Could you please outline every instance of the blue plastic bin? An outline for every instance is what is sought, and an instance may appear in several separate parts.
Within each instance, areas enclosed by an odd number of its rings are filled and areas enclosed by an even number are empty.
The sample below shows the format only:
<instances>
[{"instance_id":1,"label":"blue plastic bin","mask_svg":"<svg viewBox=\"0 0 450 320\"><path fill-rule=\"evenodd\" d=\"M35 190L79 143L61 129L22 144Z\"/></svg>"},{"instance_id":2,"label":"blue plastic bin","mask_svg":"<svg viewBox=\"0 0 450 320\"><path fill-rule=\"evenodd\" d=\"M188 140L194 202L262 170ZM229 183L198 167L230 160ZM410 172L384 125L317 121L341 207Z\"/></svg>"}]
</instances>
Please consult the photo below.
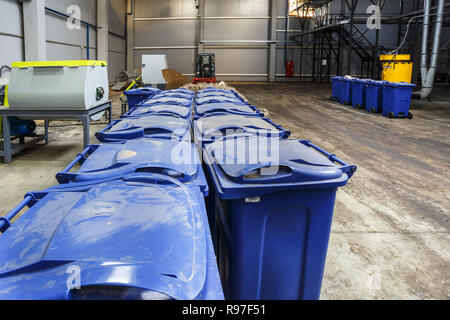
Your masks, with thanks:
<instances>
[{"instance_id":1,"label":"blue plastic bin","mask_svg":"<svg viewBox=\"0 0 450 320\"><path fill-rule=\"evenodd\" d=\"M191 127L191 121L186 119L164 115L149 115L136 118L132 117L119 119L114 121L105 128L95 134L96 138L101 142L105 143L112 142L118 142L145 137L164 139L175 139L187 141L191 141L191 137L190 133Z\"/></svg>"},{"instance_id":2,"label":"blue plastic bin","mask_svg":"<svg viewBox=\"0 0 450 320\"><path fill-rule=\"evenodd\" d=\"M216 193L216 208L217 256L226 298L241 300L268 299L319 299L337 188L345 185L356 169L307 141L280 139L276 145L271 143L259 144L256 136L236 137L229 136L206 147L204 155ZM265 155L279 155L264 161L260 160L252 162L250 154L261 152ZM231 141L240 153L232 152L231 156L224 150L229 150Z\"/></svg>"},{"instance_id":3,"label":"blue plastic bin","mask_svg":"<svg viewBox=\"0 0 450 320\"><path fill-rule=\"evenodd\" d=\"M23 202L12 211L9 216L29 205L30 209L5 231L0 238L1 253L0 258L0 299L41 300L77 299L138 300L198 300L224 299L201 193L168 176L148 173L136 173L117 180L107 180L100 183L81 183L54 187L41 192L29 193Z\"/></svg>"},{"instance_id":4,"label":"blue plastic bin","mask_svg":"<svg viewBox=\"0 0 450 320\"><path fill-rule=\"evenodd\" d=\"M124 92L127 98L129 108L132 108L144 100L149 98L161 92L159 89L150 87L146 87L142 88L138 88L129 90Z\"/></svg>"},{"instance_id":5,"label":"blue plastic bin","mask_svg":"<svg viewBox=\"0 0 450 320\"><path fill-rule=\"evenodd\" d=\"M192 107L193 103L193 98L189 98L169 97L161 97L155 99L151 98L143 100L142 102L135 106L136 107L147 106L152 105L163 104L182 105L186 107Z\"/></svg>"},{"instance_id":6,"label":"blue plastic bin","mask_svg":"<svg viewBox=\"0 0 450 320\"><path fill-rule=\"evenodd\" d=\"M123 115L124 118L129 117L139 117L153 114L154 115L168 115L182 118L186 119L190 119L192 115L192 107L186 107L182 105L164 104L157 104L155 105L143 105L137 108L132 109Z\"/></svg>"},{"instance_id":7,"label":"blue plastic bin","mask_svg":"<svg viewBox=\"0 0 450 320\"><path fill-rule=\"evenodd\" d=\"M412 94L412 90L416 86L413 84L402 82L396 83L390 82L386 82L383 89L383 106L382 115L391 118L402 118L407 117L412 119L413 115L409 112Z\"/></svg>"},{"instance_id":8,"label":"blue plastic bin","mask_svg":"<svg viewBox=\"0 0 450 320\"><path fill-rule=\"evenodd\" d=\"M202 193L206 196L208 195L208 188L200 159L195 146L191 143L183 141L166 140L147 138L142 138L134 140L126 141L118 143L111 143L87 146L84 151L75 158L63 171L56 174L56 178L60 184L69 183L91 181L96 181L114 177L120 178L134 172L149 172L162 174L177 179L187 185L199 187ZM80 166L76 172L69 172L78 162Z\"/></svg>"},{"instance_id":9,"label":"blue plastic bin","mask_svg":"<svg viewBox=\"0 0 450 320\"><path fill-rule=\"evenodd\" d=\"M343 77L340 83L340 100L341 104L348 105L352 103L352 86L353 78L349 78Z\"/></svg>"},{"instance_id":10,"label":"blue plastic bin","mask_svg":"<svg viewBox=\"0 0 450 320\"><path fill-rule=\"evenodd\" d=\"M355 108L361 108L365 107L366 101L366 92L367 80L365 79L360 79L354 78L352 84L352 107Z\"/></svg>"},{"instance_id":11,"label":"blue plastic bin","mask_svg":"<svg viewBox=\"0 0 450 320\"><path fill-rule=\"evenodd\" d=\"M284 129L267 118L259 117L253 117L223 113L215 113L195 120L193 129L194 135L194 141L199 151L202 150L205 145L228 135L240 134L245 133L257 135L265 135L278 138L287 138L290 136L290 132Z\"/></svg>"},{"instance_id":12,"label":"blue plastic bin","mask_svg":"<svg viewBox=\"0 0 450 320\"><path fill-rule=\"evenodd\" d=\"M332 94L331 99L335 101L340 101L341 89L341 82L343 78L344 77L337 76L331 78L332 82Z\"/></svg>"},{"instance_id":13,"label":"blue plastic bin","mask_svg":"<svg viewBox=\"0 0 450 320\"><path fill-rule=\"evenodd\" d=\"M213 113L218 113L216 112L225 113L249 116L263 117L265 115L254 106L245 104L221 103L206 103L208 104L203 104L199 106L196 106L194 114L194 119L197 119Z\"/></svg>"},{"instance_id":14,"label":"blue plastic bin","mask_svg":"<svg viewBox=\"0 0 450 320\"><path fill-rule=\"evenodd\" d=\"M381 112L383 104L383 87L386 82L386 81L367 80L366 93L366 111L374 113Z\"/></svg>"}]
</instances>

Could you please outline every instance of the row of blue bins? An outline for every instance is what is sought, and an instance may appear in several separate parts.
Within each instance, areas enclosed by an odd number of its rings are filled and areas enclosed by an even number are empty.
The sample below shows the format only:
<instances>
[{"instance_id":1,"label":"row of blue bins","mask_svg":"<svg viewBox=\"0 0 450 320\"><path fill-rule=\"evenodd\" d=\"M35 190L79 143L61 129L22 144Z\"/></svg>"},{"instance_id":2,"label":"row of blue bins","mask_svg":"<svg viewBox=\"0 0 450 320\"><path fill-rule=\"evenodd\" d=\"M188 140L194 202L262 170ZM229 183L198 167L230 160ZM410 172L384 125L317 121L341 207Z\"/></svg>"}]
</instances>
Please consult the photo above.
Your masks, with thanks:
<instances>
[{"instance_id":1,"label":"row of blue bins","mask_svg":"<svg viewBox=\"0 0 450 320\"><path fill-rule=\"evenodd\" d=\"M66 169L56 175L59 185L40 192L29 192L21 203L0 221L2 253L0 257L0 299L41 299L174 300L220 300L224 298L205 206L204 198L209 192L198 154L190 139L191 115L194 93L185 89L160 92L138 103L125 115L97 134L102 144L90 145L73 160ZM26 205L30 208L14 223L10 222Z\"/></svg>"},{"instance_id":2,"label":"row of blue bins","mask_svg":"<svg viewBox=\"0 0 450 320\"><path fill-rule=\"evenodd\" d=\"M415 85L413 84L402 82L397 83L385 81L378 81L370 79L362 79L347 77L332 77L332 100L338 101L342 104L351 105L355 108L365 108L368 112L375 113L382 112L383 116L391 118L407 118L412 119L413 116L410 110L412 91Z\"/></svg>"},{"instance_id":3,"label":"row of blue bins","mask_svg":"<svg viewBox=\"0 0 450 320\"><path fill-rule=\"evenodd\" d=\"M306 140L288 139L291 133L264 116L262 112L241 99L232 91L209 88L198 92L195 104L193 129L194 141L202 157L210 191L206 204L217 256L225 297L229 299L289 299L319 299L337 188L345 185L356 170L355 166L350 165Z\"/></svg>"},{"instance_id":4,"label":"row of blue bins","mask_svg":"<svg viewBox=\"0 0 450 320\"><path fill-rule=\"evenodd\" d=\"M154 92L138 102L124 115L95 134L101 144L90 145L56 176L59 185L40 192L32 192L0 222L2 254L0 258L0 299L146 299L150 300L193 299L319 299L336 194L357 169L308 141L289 139L290 133L231 90L209 88L196 93L182 89ZM14 223L10 222L26 205L30 209Z\"/></svg>"}]
</instances>

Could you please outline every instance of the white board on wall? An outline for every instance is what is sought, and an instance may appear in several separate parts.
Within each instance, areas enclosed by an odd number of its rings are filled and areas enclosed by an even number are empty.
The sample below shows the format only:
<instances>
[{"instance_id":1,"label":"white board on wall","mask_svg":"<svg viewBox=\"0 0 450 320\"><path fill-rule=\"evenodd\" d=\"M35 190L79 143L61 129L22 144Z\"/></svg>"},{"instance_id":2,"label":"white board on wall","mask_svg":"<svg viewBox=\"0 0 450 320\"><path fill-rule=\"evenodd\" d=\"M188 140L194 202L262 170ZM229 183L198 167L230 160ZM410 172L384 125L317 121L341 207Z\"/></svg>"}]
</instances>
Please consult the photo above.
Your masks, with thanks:
<instances>
[{"instance_id":1,"label":"white board on wall","mask_svg":"<svg viewBox=\"0 0 450 320\"><path fill-rule=\"evenodd\" d=\"M144 84L167 84L163 76L162 71L163 70L168 68L167 59L167 55L142 55L142 79Z\"/></svg>"}]
</instances>

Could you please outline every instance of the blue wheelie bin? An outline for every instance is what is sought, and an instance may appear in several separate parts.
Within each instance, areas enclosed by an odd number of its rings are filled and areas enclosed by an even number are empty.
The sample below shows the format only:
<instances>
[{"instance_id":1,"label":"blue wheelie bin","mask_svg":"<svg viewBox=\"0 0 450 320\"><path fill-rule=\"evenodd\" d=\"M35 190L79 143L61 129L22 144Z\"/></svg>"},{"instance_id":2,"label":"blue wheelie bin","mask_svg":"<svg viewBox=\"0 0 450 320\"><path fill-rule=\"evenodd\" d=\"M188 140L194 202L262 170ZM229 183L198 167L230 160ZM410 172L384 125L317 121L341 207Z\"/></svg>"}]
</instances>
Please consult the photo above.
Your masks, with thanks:
<instances>
[{"instance_id":1,"label":"blue wheelie bin","mask_svg":"<svg viewBox=\"0 0 450 320\"><path fill-rule=\"evenodd\" d=\"M190 119L192 115L192 107L186 107L181 105L165 104L157 104L155 105L144 105L137 108L132 109L123 115L122 116L123 118L130 117L139 117L153 114L154 115L168 115L182 118L186 119Z\"/></svg>"},{"instance_id":2,"label":"blue wheelie bin","mask_svg":"<svg viewBox=\"0 0 450 320\"><path fill-rule=\"evenodd\" d=\"M408 118L412 120L413 116L410 111L409 113L412 94L412 91L415 86L416 85L404 82L395 83L393 82L386 82L383 89L383 106L382 115L391 118Z\"/></svg>"},{"instance_id":3,"label":"blue wheelie bin","mask_svg":"<svg viewBox=\"0 0 450 320\"><path fill-rule=\"evenodd\" d=\"M246 104L221 103L220 103L209 103L203 104L195 107L194 119L197 119L213 113L218 113L216 112L225 113L249 116L263 117L265 115L254 106Z\"/></svg>"},{"instance_id":4,"label":"blue wheelie bin","mask_svg":"<svg viewBox=\"0 0 450 320\"><path fill-rule=\"evenodd\" d=\"M331 100L338 101L340 101L341 89L341 82L343 81L343 77L337 76L331 78L332 82L332 93Z\"/></svg>"},{"instance_id":5,"label":"blue wheelie bin","mask_svg":"<svg viewBox=\"0 0 450 320\"><path fill-rule=\"evenodd\" d=\"M187 141L191 141L191 120L165 115L151 115L139 117L131 117L119 119L114 121L105 128L95 134L96 138L103 143L118 142L145 137L149 137L163 139L174 139Z\"/></svg>"},{"instance_id":6,"label":"blue wheelie bin","mask_svg":"<svg viewBox=\"0 0 450 320\"><path fill-rule=\"evenodd\" d=\"M386 81L382 81L370 80L370 78L367 82L366 93L366 111L374 113L381 112L383 103L383 87Z\"/></svg>"},{"instance_id":7,"label":"blue wheelie bin","mask_svg":"<svg viewBox=\"0 0 450 320\"><path fill-rule=\"evenodd\" d=\"M100 300L201 300L224 299L204 206L203 195L198 191L187 186L175 179L165 175L149 173L135 173L118 179L92 183L80 183L58 186L42 191L27 194L24 201L11 211L6 217L12 218L27 205L31 207L13 224L3 218L0 222L0 227L4 232L0 238L1 253L0 258L0 299L5 300Z\"/></svg>"},{"instance_id":8,"label":"blue wheelie bin","mask_svg":"<svg viewBox=\"0 0 450 320\"><path fill-rule=\"evenodd\" d=\"M283 139L260 142L257 136L229 136L207 146L204 151L204 155L216 194L216 212L217 256L226 298L241 300L270 299L294 300L299 299L319 299L337 188L344 186L357 168L347 164L308 141L303 141Z\"/></svg>"},{"instance_id":9,"label":"blue wheelie bin","mask_svg":"<svg viewBox=\"0 0 450 320\"><path fill-rule=\"evenodd\" d=\"M156 88L150 87L146 87L142 88L138 88L129 90L124 92L127 98L129 108L133 108L138 104L144 100L149 98L161 92L161 90Z\"/></svg>"},{"instance_id":10,"label":"blue wheelie bin","mask_svg":"<svg viewBox=\"0 0 450 320\"><path fill-rule=\"evenodd\" d=\"M342 77L340 85L340 100L341 104L348 105L352 103L352 86L353 78L346 77Z\"/></svg>"},{"instance_id":11,"label":"blue wheelie bin","mask_svg":"<svg viewBox=\"0 0 450 320\"><path fill-rule=\"evenodd\" d=\"M257 135L262 135L280 138L287 138L290 136L290 132L284 129L267 118L259 117L254 117L225 113L214 113L194 121L193 131L194 135L194 141L198 149L201 150L208 144L227 135L246 133Z\"/></svg>"},{"instance_id":12,"label":"blue wheelie bin","mask_svg":"<svg viewBox=\"0 0 450 320\"><path fill-rule=\"evenodd\" d=\"M352 107L355 108L362 108L365 106L366 102L366 95L367 79L362 79L354 78L352 82Z\"/></svg>"},{"instance_id":13,"label":"blue wheelie bin","mask_svg":"<svg viewBox=\"0 0 450 320\"><path fill-rule=\"evenodd\" d=\"M62 171L56 174L56 178L60 184L79 182L92 181L98 181L107 178L115 177L119 178L134 172L149 172L163 174L175 178L185 184L199 187L201 192L206 196L208 195L208 188L202 166L197 150L193 144L185 141L166 140L147 138L139 138L139 139L120 142L94 145L89 145ZM79 169L74 172L70 172L78 162L80 165Z\"/></svg>"}]
</instances>

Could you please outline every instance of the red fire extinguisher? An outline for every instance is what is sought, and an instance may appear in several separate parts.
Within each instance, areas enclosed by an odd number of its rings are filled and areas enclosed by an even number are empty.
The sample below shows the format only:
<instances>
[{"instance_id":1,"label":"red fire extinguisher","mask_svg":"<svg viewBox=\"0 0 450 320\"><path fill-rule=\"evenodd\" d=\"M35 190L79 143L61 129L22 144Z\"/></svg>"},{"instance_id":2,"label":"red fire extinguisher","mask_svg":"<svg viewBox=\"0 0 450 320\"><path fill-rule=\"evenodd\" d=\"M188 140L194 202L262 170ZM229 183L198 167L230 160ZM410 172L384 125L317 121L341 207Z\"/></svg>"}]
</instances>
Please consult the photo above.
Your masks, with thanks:
<instances>
[{"instance_id":1,"label":"red fire extinguisher","mask_svg":"<svg viewBox=\"0 0 450 320\"><path fill-rule=\"evenodd\" d=\"M290 77L294 76L294 61L290 60L289 60L287 61L286 62L286 71L285 73L286 77Z\"/></svg>"}]
</instances>

